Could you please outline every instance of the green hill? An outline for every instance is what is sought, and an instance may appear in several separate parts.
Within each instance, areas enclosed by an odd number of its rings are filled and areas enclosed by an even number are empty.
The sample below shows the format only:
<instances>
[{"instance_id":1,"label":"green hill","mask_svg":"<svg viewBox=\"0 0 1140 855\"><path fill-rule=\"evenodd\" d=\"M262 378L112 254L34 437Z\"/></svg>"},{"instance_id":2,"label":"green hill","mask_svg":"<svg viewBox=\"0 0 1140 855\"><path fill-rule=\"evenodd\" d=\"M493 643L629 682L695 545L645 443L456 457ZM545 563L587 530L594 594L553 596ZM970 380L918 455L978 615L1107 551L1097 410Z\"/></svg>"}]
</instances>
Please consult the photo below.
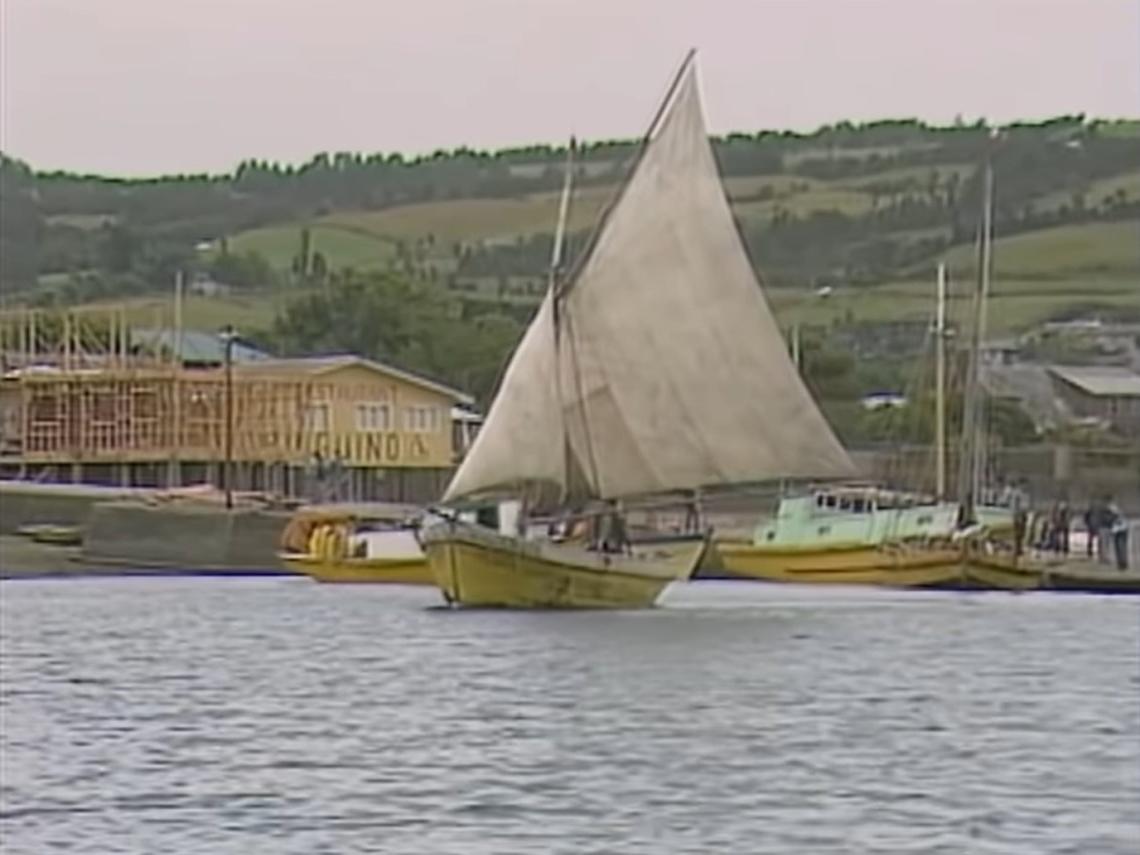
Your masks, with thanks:
<instances>
[{"instance_id":1,"label":"green hill","mask_svg":"<svg viewBox=\"0 0 1140 855\"><path fill-rule=\"evenodd\" d=\"M347 270L392 272L421 281L462 303L472 315L535 303L543 289L566 154L557 147L537 146L486 153L463 148L414 159L382 154L321 154L298 166L249 161L227 175L127 180L41 171L0 156L0 285L10 302L66 304L167 295L176 269L230 284L233 310L250 323L263 323L282 302ZM984 124L937 127L910 120L831 124L808 134L767 131L713 139L724 184L748 249L780 309L829 319L909 317L922 312L934 263L946 257L956 282L970 279L981 190L980 163L991 157L997 177L995 292L997 323L1013 326L1092 305L1126 314L1133 310L1140 269L1136 232L1140 217L1140 155L1134 121L1105 121L1066 116L1038 123L1009 124L997 144ZM637 148L634 140L587 143L578 156L578 182L569 220L571 253L580 247L603 205L612 197ZM829 303L792 309L792 303L823 284L835 290Z\"/></svg>"}]
</instances>

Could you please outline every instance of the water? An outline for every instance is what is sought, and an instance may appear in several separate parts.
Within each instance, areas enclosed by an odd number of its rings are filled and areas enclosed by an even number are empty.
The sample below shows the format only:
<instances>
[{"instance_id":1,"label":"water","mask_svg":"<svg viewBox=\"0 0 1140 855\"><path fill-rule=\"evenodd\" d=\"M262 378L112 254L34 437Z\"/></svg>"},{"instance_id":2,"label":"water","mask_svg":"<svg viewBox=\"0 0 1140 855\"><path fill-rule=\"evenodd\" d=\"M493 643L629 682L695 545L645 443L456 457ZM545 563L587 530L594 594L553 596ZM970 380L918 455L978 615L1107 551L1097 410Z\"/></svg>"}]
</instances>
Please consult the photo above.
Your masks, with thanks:
<instances>
[{"instance_id":1,"label":"water","mask_svg":"<svg viewBox=\"0 0 1140 855\"><path fill-rule=\"evenodd\" d=\"M1136 600L1069 596L913 594L706 583L670 592L667 608L653 612L560 614L441 611L432 590L314 585L305 580L124 579L0 584L3 683L0 839L5 855L32 853L536 853L989 853L1102 855L1137 852L1140 787L1140 628Z\"/></svg>"}]
</instances>

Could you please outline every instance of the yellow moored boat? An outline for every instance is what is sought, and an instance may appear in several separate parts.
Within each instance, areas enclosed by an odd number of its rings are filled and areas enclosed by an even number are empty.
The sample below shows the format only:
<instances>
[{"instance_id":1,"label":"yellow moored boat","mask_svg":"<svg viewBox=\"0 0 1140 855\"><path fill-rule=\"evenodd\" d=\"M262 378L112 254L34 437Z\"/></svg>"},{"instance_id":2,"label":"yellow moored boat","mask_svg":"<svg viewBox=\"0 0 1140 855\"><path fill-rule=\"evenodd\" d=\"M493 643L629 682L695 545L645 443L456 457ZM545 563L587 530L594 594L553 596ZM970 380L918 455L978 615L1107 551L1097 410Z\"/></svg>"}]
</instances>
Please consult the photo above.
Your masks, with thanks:
<instances>
[{"instance_id":1,"label":"yellow moored boat","mask_svg":"<svg viewBox=\"0 0 1140 855\"><path fill-rule=\"evenodd\" d=\"M815 584L877 585L893 587L957 587L963 573L963 554L961 547L951 544L924 544L888 543L871 546L865 544L837 545L824 549L808 546L781 549L761 548L751 543L722 542L715 544L725 567L732 575L769 581Z\"/></svg>"},{"instance_id":2,"label":"yellow moored boat","mask_svg":"<svg viewBox=\"0 0 1140 855\"><path fill-rule=\"evenodd\" d=\"M707 550L707 536L634 543L625 536L624 511L644 505L686 504L701 491L789 479L849 479L855 470L796 372L734 223L705 126L691 53L674 81L641 146L632 169L580 255L563 275L561 254L574 168L568 162L547 294L511 358L481 430L441 500L450 508L508 497L525 500L519 525L480 528L447 511L421 533L435 579L449 604L533 607L649 607L672 581L689 579ZM596 530L586 543L562 541L528 530L527 513L534 509L593 521Z\"/></svg>"},{"instance_id":3,"label":"yellow moored boat","mask_svg":"<svg viewBox=\"0 0 1140 855\"><path fill-rule=\"evenodd\" d=\"M407 522L405 515L382 506L356 506L335 505L304 509L289 523L282 537L283 550L279 556L287 566L320 582L339 583L368 583L433 584L433 579L414 527Z\"/></svg>"}]
</instances>

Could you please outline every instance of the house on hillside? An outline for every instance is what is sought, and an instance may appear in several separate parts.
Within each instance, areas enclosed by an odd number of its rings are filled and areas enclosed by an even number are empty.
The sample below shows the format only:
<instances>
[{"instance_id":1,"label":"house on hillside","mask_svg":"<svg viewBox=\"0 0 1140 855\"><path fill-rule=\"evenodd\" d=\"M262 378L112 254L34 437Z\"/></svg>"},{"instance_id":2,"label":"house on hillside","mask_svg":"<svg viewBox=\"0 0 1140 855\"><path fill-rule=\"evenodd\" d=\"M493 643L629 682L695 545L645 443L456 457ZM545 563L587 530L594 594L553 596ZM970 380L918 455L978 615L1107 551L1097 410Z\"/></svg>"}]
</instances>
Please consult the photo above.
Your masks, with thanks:
<instances>
[{"instance_id":1,"label":"house on hillside","mask_svg":"<svg viewBox=\"0 0 1140 855\"><path fill-rule=\"evenodd\" d=\"M980 381L984 390L991 399L1016 404L1032 421L1035 429L1039 434L1055 429L1072 421L1072 413L1066 403L1057 393L1050 373L1046 366L1030 363L998 360L981 364Z\"/></svg>"},{"instance_id":2,"label":"house on hillside","mask_svg":"<svg viewBox=\"0 0 1140 855\"><path fill-rule=\"evenodd\" d=\"M207 275L201 275L195 277L187 286L188 293L192 295L214 298L229 296L232 290L230 285L218 281Z\"/></svg>"},{"instance_id":3,"label":"house on hillside","mask_svg":"<svg viewBox=\"0 0 1140 855\"><path fill-rule=\"evenodd\" d=\"M1002 366L1014 365L1018 360L1022 350L1022 346L1019 340L1014 338L990 340L981 346L980 356L983 365Z\"/></svg>"},{"instance_id":4,"label":"house on hillside","mask_svg":"<svg viewBox=\"0 0 1140 855\"><path fill-rule=\"evenodd\" d=\"M1140 436L1140 374L1127 368L1114 366L1052 366L1048 369L1056 393L1077 417L1100 419L1110 425L1117 431L1127 436Z\"/></svg>"},{"instance_id":5,"label":"house on hillside","mask_svg":"<svg viewBox=\"0 0 1140 855\"><path fill-rule=\"evenodd\" d=\"M860 403L863 408L870 411L889 409L898 409L907 406L908 400L903 394L887 391L876 391L868 394L861 398Z\"/></svg>"}]
</instances>

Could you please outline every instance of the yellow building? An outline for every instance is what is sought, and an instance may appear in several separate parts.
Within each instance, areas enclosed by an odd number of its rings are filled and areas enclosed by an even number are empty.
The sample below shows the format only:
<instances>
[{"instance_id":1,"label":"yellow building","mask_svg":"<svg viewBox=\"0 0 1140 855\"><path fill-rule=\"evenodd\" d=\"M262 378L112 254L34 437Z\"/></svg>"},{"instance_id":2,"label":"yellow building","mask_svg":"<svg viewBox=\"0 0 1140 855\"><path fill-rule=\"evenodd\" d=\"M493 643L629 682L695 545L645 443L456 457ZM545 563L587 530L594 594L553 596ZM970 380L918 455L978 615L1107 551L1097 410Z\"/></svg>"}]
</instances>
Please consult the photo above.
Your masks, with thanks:
<instances>
[{"instance_id":1,"label":"yellow building","mask_svg":"<svg viewBox=\"0 0 1140 855\"><path fill-rule=\"evenodd\" d=\"M66 319L47 337L43 318L7 331L0 395L0 477L167 488L202 483L224 484L227 456L235 490L262 490L312 499L430 501L440 494L471 434L470 397L452 388L381 363L349 355L298 359L253 358L233 364L230 375L213 357L175 358L168 348L139 348L127 325L102 322L95 347L89 322Z\"/></svg>"},{"instance_id":2,"label":"yellow building","mask_svg":"<svg viewBox=\"0 0 1140 855\"><path fill-rule=\"evenodd\" d=\"M299 430L291 435L290 461L339 467L346 481L338 492L338 497L367 500L428 501L440 495L470 435L455 426L469 419L454 411L457 405L470 405L471 398L449 387L384 364L353 356L252 361L235 369L235 378L254 390L259 384L302 383L306 391L295 415ZM235 427L235 458L255 460L259 449L275 444L248 432L242 435Z\"/></svg>"}]
</instances>

